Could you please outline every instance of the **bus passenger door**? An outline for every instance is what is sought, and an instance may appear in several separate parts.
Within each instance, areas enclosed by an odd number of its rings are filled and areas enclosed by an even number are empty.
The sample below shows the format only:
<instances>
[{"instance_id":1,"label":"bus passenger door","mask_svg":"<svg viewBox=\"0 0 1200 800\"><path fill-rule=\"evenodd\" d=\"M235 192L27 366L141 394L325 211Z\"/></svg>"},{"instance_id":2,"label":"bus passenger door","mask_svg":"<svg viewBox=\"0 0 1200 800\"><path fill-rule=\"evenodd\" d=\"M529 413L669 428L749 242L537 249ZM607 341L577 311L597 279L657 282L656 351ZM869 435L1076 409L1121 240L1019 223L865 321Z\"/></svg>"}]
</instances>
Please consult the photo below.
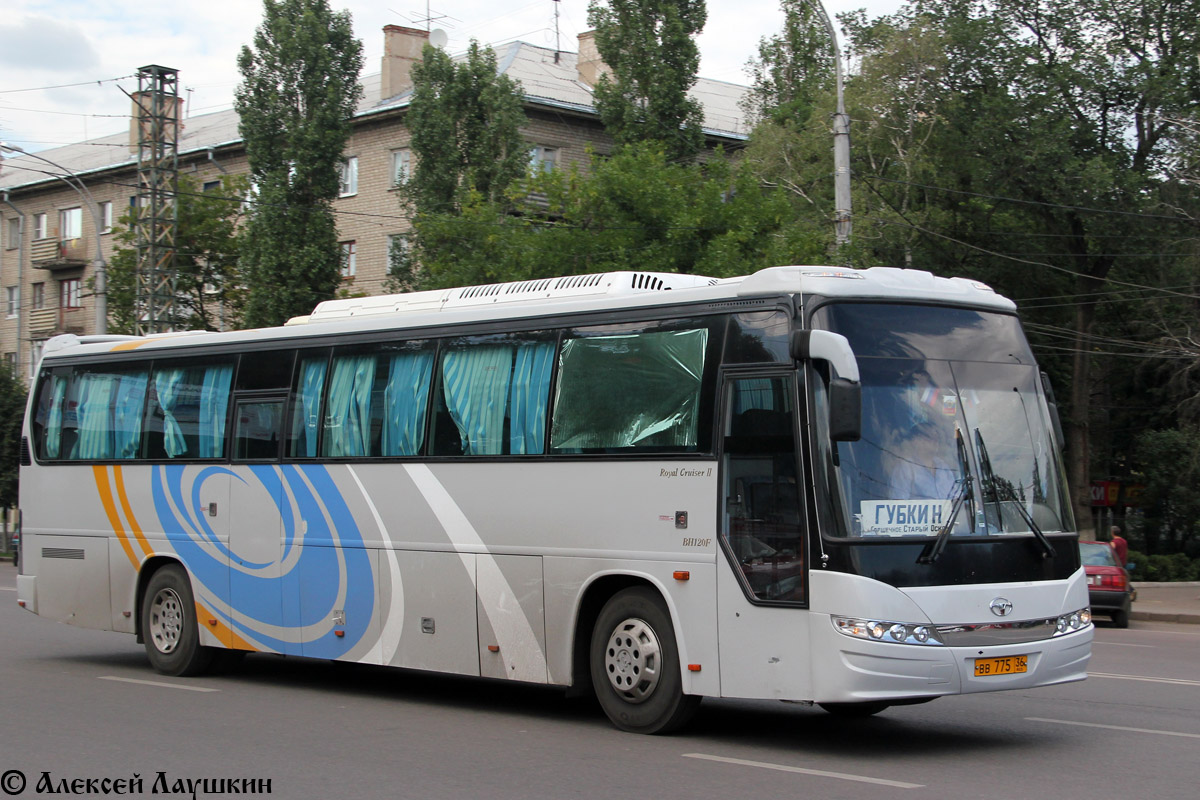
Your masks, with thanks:
<instances>
[{"instance_id":1,"label":"bus passenger door","mask_svg":"<svg viewBox=\"0 0 1200 800\"><path fill-rule=\"evenodd\" d=\"M797 449L798 396L795 371L729 376L724 383L722 422L722 545L724 565L718 567L718 605L722 696L803 700L811 695L807 647L808 599L803 472Z\"/></svg>"},{"instance_id":2,"label":"bus passenger door","mask_svg":"<svg viewBox=\"0 0 1200 800\"><path fill-rule=\"evenodd\" d=\"M297 655L301 653L299 631L288 623L284 608L284 586L288 581L282 544L285 512L289 522L293 519L278 462L285 401L281 395L236 397L234 409L233 470L229 502L230 596L235 632L260 649Z\"/></svg>"}]
</instances>

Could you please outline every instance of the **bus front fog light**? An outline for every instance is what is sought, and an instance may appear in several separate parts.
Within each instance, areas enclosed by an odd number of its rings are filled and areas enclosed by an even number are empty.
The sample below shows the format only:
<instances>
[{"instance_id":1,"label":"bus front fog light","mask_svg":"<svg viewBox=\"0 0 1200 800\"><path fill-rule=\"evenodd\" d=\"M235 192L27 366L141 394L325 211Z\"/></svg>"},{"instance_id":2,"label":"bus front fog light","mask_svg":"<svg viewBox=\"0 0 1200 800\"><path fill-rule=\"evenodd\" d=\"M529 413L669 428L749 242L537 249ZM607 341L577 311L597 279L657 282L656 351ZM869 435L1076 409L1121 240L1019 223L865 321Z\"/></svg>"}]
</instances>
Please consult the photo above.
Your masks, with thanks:
<instances>
[{"instance_id":1,"label":"bus front fog light","mask_svg":"<svg viewBox=\"0 0 1200 800\"><path fill-rule=\"evenodd\" d=\"M1080 613L1080 617L1082 625L1085 626L1092 623L1092 615L1090 607L1083 609Z\"/></svg>"},{"instance_id":2,"label":"bus front fog light","mask_svg":"<svg viewBox=\"0 0 1200 800\"><path fill-rule=\"evenodd\" d=\"M1066 632L1069 628L1069 618L1066 614L1059 617L1056 623L1056 632L1061 633Z\"/></svg>"},{"instance_id":3,"label":"bus front fog light","mask_svg":"<svg viewBox=\"0 0 1200 800\"><path fill-rule=\"evenodd\" d=\"M888 633L894 641L903 642L908 638L908 633L907 628L903 625L898 623L893 625L889 628Z\"/></svg>"},{"instance_id":4,"label":"bus front fog light","mask_svg":"<svg viewBox=\"0 0 1200 800\"><path fill-rule=\"evenodd\" d=\"M930 632L928 628L924 626L918 626L913 629L913 637L920 643L924 643L928 641L930 637Z\"/></svg>"}]
</instances>

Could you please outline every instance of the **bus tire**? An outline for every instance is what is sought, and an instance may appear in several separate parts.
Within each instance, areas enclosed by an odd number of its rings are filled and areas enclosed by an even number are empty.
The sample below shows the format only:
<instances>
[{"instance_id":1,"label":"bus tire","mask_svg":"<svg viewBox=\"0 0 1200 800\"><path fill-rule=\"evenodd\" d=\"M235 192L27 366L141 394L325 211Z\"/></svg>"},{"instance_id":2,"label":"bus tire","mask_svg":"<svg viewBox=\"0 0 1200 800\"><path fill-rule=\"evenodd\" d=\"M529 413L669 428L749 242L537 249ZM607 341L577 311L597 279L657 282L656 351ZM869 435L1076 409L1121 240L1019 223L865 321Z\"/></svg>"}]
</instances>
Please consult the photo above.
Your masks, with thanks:
<instances>
[{"instance_id":1,"label":"bus tire","mask_svg":"<svg viewBox=\"0 0 1200 800\"><path fill-rule=\"evenodd\" d=\"M658 593L646 587L632 587L617 593L605 605L597 618L591 640L590 667L593 686L600 705L616 727L626 731L646 734L667 733L680 727L691 718L699 704L700 697L683 694L679 655L670 614Z\"/></svg>"},{"instance_id":2,"label":"bus tire","mask_svg":"<svg viewBox=\"0 0 1200 800\"><path fill-rule=\"evenodd\" d=\"M213 663L214 649L200 646L194 598L187 572L180 564L169 564L157 570L149 579L142 601L141 625L145 648L152 667L161 674L175 676L190 676L202 674Z\"/></svg>"},{"instance_id":3,"label":"bus tire","mask_svg":"<svg viewBox=\"0 0 1200 800\"><path fill-rule=\"evenodd\" d=\"M850 718L865 718L876 714L888 708L890 704L886 702L875 701L870 702L822 703L817 704L826 712L836 716Z\"/></svg>"}]
</instances>

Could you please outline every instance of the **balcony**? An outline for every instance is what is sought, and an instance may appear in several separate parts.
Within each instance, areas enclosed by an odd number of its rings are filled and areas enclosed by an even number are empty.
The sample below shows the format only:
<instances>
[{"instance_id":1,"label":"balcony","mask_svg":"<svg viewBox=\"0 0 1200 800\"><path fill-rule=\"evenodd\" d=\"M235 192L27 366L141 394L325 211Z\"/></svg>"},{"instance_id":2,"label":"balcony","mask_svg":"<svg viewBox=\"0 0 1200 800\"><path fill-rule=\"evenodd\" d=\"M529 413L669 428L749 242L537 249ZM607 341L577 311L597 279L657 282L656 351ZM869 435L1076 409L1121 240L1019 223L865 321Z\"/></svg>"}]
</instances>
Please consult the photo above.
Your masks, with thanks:
<instances>
[{"instance_id":1,"label":"balcony","mask_svg":"<svg viewBox=\"0 0 1200 800\"><path fill-rule=\"evenodd\" d=\"M29 331L28 335L32 338L47 338L58 334L71 333L78 335L86 333L86 329L84 315L78 313L80 309L43 308L31 311L29 315Z\"/></svg>"},{"instance_id":2,"label":"balcony","mask_svg":"<svg viewBox=\"0 0 1200 800\"><path fill-rule=\"evenodd\" d=\"M86 243L83 238L77 238L62 240L55 238L46 238L33 241L31 248L31 263L34 268L53 270L76 269L86 266L89 262Z\"/></svg>"}]
</instances>

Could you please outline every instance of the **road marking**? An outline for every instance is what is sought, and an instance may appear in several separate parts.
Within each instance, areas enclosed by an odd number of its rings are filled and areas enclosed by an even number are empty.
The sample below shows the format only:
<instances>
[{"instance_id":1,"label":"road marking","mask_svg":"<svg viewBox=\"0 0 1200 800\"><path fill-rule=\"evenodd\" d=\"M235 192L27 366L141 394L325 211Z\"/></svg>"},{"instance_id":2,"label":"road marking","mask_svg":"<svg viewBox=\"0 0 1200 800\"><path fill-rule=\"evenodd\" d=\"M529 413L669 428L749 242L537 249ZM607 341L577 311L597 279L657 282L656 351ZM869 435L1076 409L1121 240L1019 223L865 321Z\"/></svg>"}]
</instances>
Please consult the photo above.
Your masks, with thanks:
<instances>
[{"instance_id":1,"label":"road marking","mask_svg":"<svg viewBox=\"0 0 1200 800\"><path fill-rule=\"evenodd\" d=\"M1043 718L1030 717L1025 720L1049 723L1114 730L1128 732L1132 732L1200 739L1200 734L1137 728L1093 723Z\"/></svg>"},{"instance_id":2,"label":"road marking","mask_svg":"<svg viewBox=\"0 0 1200 800\"><path fill-rule=\"evenodd\" d=\"M1153 649L1157 647L1156 645L1152 645L1136 644L1120 642L1111 642L1094 640L1092 645L1118 646L1140 648L1149 648Z\"/></svg>"},{"instance_id":3,"label":"road marking","mask_svg":"<svg viewBox=\"0 0 1200 800\"><path fill-rule=\"evenodd\" d=\"M850 774L810 769L771 763L747 760L697 753L687 753L684 757L737 765L754 767L779 771L846 780L906 789L924 788L925 785L882 779Z\"/></svg>"},{"instance_id":4,"label":"road marking","mask_svg":"<svg viewBox=\"0 0 1200 800\"><path fill-rule=\"evenodd\" d=\"M1117 674L1089 672L1088 677L1139 681L1146 682L1191 686L1200 686L1200 681L1181 679L1159 678L1155 677Z\"/></svg>"},{"instance_id":5,"label":"road marking","mask_svg":"<svg viewBox=\"0 0 1200 800\"><path fill-rule=\"evenodd\" d=\"M0 590L7 591L13 591L13 592L17 591L16 587L0 587Z\"/></svg>"},{"instance_id":6,"label":"road marking","mask_svg":"<svg viewBox=\"0 0 1200 800\"><path fill-rule=\"evenodd\" d=\"M163 682L120 677L116 676L100 676L99 679L113 681L183 690L198 692L219 692L219 689L206 687L192 686Z\"/></svg>"}]
</instances>

